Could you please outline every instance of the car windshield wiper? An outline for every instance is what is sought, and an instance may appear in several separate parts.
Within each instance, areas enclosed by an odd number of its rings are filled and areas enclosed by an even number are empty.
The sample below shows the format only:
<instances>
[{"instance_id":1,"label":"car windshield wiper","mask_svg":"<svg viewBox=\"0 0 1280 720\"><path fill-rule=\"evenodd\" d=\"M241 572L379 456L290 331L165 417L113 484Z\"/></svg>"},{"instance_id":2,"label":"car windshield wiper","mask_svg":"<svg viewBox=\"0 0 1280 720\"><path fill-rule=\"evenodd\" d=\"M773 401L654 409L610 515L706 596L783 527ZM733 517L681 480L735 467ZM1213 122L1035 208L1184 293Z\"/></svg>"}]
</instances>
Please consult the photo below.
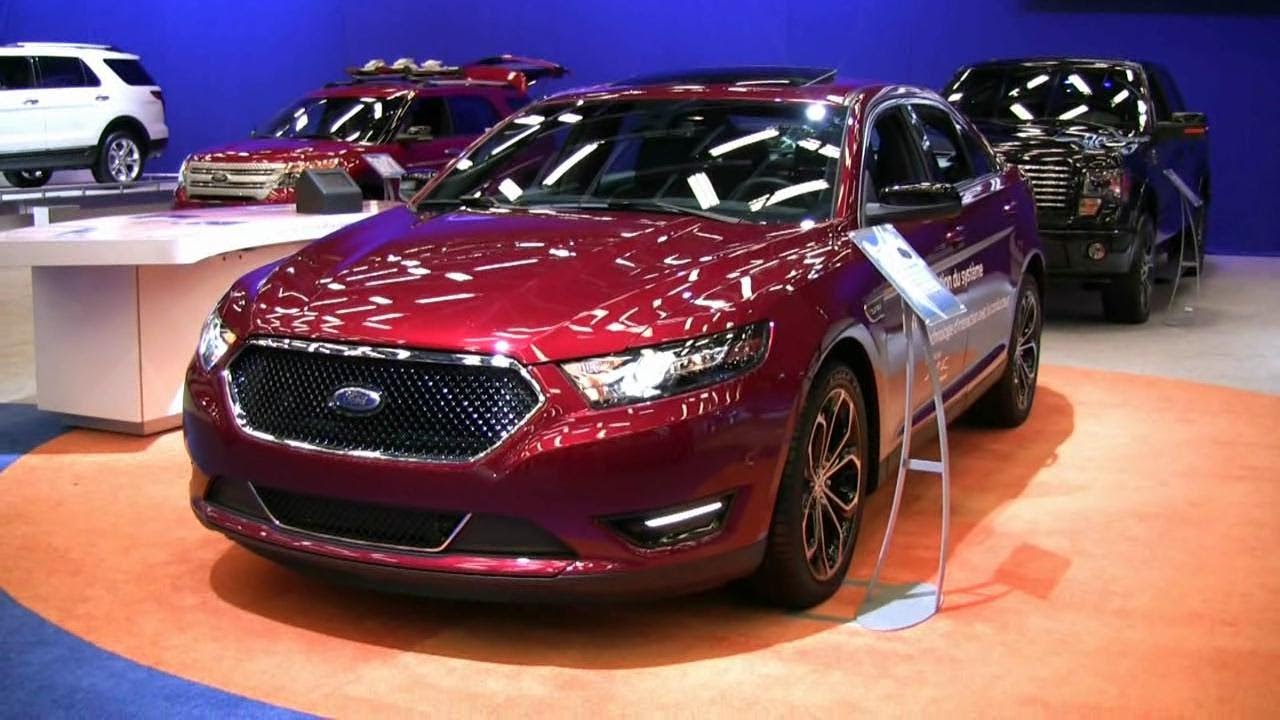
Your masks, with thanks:
<instances>
[{"instance_id":1,"label":"car windshield wiper","mask_svg":"<svg viewBox=\"0 0 1280 720\"><path fill-rule=\"evenodd\" d=\"M742 218L697 208L693 208L678 204L655 199L641 199L639 200L607 200L598 204L604 208L643 211L653 211L694 216L717 221L736 224L743 222Z\"/></svg>"}]
</instances>

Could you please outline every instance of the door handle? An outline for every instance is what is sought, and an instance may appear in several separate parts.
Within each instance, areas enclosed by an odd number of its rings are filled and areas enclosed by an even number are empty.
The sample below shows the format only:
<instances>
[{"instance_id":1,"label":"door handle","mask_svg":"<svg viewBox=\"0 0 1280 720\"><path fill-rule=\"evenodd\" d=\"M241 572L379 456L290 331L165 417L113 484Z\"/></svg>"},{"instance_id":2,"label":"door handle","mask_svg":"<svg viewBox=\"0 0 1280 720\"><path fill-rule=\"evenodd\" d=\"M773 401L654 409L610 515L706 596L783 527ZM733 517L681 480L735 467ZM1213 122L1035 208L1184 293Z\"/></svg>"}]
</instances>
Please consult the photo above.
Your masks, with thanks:
<instances>
[{"instance_id":1,"label":"door handle","mask_svg":"<svg viewBox=\"0 0 1280 720\"><path fill-rule=\"evenodd\" d=\"M106 101L110 99L109 96L105 95L99 95L95 97L96 102L97 101Z\"/></svg>"},{"instance_id":2,"label":"door handle","mask_svg":"<svg viewBox=\"0 0 1280 720\"><path fill-rule=\"evenodd\" d=\"M1016 201L1009 201L1002 206L1002 211L1007 215L1011 216L1016 215L1018 204Z\"/></svg>"},{"instance_id":3,"label":"door handle","mask_svg":"<svg viewBox=\"0 0 1280 720\"><path fill-rule=\"evenodd\" d=\"M29 98L25 100L24 99L23 104L28 105L37 105L39 102L39 100L35 98Z\"/></svg>"},{"instance_id":4,"label":"door handle","mask_svg":"<svg viewBox=\"0 0 1280 720\"><path fill-rule=\"evenodd\" d=\"M944 242L948 245L958 245L963 243L965 239L965 228L961 225L957 225L948 230L944 237Z\"/></svg>"}]
</instances>

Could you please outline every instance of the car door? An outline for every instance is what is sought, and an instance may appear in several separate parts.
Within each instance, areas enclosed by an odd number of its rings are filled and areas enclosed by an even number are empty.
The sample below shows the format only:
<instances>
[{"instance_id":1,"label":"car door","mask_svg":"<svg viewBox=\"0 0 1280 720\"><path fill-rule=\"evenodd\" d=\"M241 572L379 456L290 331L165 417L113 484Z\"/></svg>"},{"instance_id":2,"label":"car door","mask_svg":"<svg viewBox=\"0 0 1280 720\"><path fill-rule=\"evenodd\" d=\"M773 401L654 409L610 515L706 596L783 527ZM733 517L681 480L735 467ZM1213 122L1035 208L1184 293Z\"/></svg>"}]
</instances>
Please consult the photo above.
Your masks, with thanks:
<instances>
[{"instance_id":1,"label":"car door","mask_svg":"<svg viewBox=\"0 0 1280 720\"><path fill-rule=\"evenodd\" d=\"M1157 145L1157 163L1161 172L1166 168L1172 169L1190 188L1200 194L1204 194L1207 189L1208 160L1207 155L1207 127L1190 125L1180 128L1175 126L1175 132L1155 133L1159 139ZM1169 74L1159 66L1147 66L1146 72L1158 123L1174 123L1176 115L1186 111L1181 95ZM1169 187L1169 207L1161 206L1161 229L1173 232L1178 229L1174 223L1181 218L1180 197L1174 188Z\"/></svg>"},{"instance_id":2,"label":"car door","mask_svg":"<svg viewBox=\"0 0 1280 720\"><path fill-rule=\"evenodd\" d=\"M1018 281L1017 272L1011 265L1013 235L1017 210L1016 202L1010 198L990 152L974 131L942 105L921 100L910 105L929 170L934 180L952 185L961 197L963 209L947 230L950 254L935 270L945 283L966 305L967 348L963 365L966 382L997 359L1007 346L1013 310L1011 301Z\"/></svg>"},{"instance_id":3,"label":"car door","mask_svg":"<svg viewBox=\"0 0 1280 720\"><path fill-rule=\"evenodd\" d=\"M908 185L933 181L922 153L922 143L907 106L903 102L891 101L872 108L864 138L860 185L861 208L877 201L883 191L895 185ZM946 237L953 224L951 220L917 220L896 223L895 227L927 263L935 269L949 265L957 249ZM949 395L963 368L968 332L954 325L948 333L934 336L934 348L944 392ZM900 338L907 316L897 293L885 282L870 294L867 306L867 316L888 334ZM916 384L917 410L929 401L927 368L921 359L912 370ZM891 391L895 397L901 397L906 378L895 372L889 383L898 386Z\"/></svg>"},{"instance_id":4,"label":"car door","mask_svg":"<svg viewBox=\"0 0 1280 720\"><path fill-rule=\"evenodd\" d=\"M45 123L40 102L41 98L35 86L35 71L31 57L17 55L0 55L0 155L37 152L45 149Z\"/></svg>"},{"instance_id":5,"label":"car door","mask_svg":"<svg viewBox=\"0 0 1280 720\"><path fill-rule=\"evenodd\" d=\"M100 117L110 98L102 89L100 79L78 57L41 55L35 57L37 84L46 124L46 140L48 149L59 150L89 148L96 145L107 120Z\"/></svg>"},{"instance_id":6,"label":"car door","mask_svg":"<svg viewBox=\"0 0 1280 720\"><path fill-rule=\"evenodd\" d=\"M411 99L402 118L396 137L395 153L400 164L405 167L412 167L418 171L437 171L456 155L466 143L460 145L453 133L451 118L444 98L437 96L428 96Z\"/></svg>"}]
</instances>

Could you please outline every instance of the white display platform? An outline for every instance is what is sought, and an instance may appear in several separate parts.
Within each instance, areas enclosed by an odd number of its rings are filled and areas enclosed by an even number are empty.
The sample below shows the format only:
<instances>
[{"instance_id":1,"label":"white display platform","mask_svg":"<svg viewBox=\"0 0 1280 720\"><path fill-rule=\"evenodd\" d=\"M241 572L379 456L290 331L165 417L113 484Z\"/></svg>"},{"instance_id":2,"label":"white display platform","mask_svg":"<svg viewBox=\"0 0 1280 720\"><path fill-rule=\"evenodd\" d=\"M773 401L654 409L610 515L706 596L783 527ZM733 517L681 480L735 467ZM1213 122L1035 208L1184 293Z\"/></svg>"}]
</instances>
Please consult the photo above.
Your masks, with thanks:
<instances>
[{"instance_id":1,"label":"white display platform","mask_svg":"<svg viewBox=\"0 0 1280 720\"><path fill-rule=\"evenodd\" d=\"M394 204L368 202L361 213L333 215L302 215L286 204L181 210L141 215L104 217L0 232L0 266L32 266L37 402L39 409L62 414L69 424L139 434L159 432L180 425L184 374L195 348L201 325L214 304L241 274L290 254L312 241Z\"/></svg>"}]
</instances>

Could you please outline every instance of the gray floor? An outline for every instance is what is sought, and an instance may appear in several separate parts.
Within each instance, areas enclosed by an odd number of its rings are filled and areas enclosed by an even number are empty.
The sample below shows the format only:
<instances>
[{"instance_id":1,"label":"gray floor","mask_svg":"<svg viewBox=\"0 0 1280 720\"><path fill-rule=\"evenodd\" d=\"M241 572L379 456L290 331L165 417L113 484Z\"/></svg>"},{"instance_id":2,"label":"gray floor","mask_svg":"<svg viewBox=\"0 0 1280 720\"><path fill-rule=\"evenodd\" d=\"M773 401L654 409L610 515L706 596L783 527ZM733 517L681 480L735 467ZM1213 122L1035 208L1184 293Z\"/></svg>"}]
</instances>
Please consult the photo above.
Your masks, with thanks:
<instances>
[{"instance_id":1,"label":"gray floor","mask_svg":"<svg viewBox=\"0 0 1280 720\"><path fill-rule=\"evenodd\" d=\"M1195 301L1194 281L1179 288L1179 299L1196 302L1190 324L1169 327L1164 321L1171 285L1157 286L1158 310L1149 322L1140 326L1111 325L1102 319L1098 294L1061 287L1050 287L1044 342L1045 363L1113 370L1191 380L1280 394L1280 258L1210 256L1199 300ZM27 268L0 268L0 402L31 401L35 394L30 272Z\"/></svg>"}]
</instances>

